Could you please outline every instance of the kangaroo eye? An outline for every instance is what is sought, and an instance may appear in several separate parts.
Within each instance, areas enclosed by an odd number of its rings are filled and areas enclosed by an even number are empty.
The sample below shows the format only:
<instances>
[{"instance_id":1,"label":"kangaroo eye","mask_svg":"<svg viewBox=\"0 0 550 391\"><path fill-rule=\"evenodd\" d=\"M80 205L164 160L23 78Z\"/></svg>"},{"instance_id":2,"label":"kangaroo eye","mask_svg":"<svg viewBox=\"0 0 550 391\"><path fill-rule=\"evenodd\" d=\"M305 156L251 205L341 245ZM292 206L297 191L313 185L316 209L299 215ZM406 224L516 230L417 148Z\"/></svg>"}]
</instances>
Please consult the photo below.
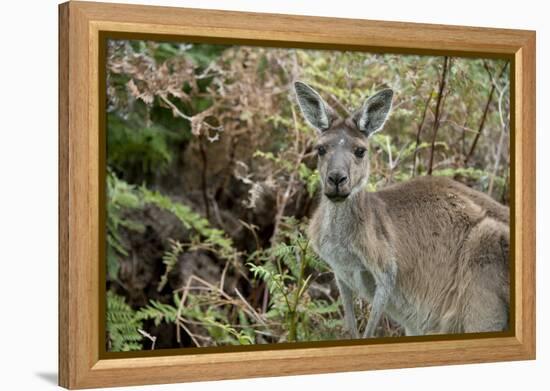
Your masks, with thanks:
<instances>
[{"instance_id":1,"label":"kangaroo eye","mask_svg":"<svg viewBox=\"0 0 550 391\"><path fill-rule=\"evenodd\" d=\"M359 158L360 158L364 157L366 150L365 148L359 147L355 149L354 154Z\"/></svg>"},{"instance_id":2,"label":"kangaroo eye","mask_svg":"<svg viewBox=\"0 0 550 391\"><path fill-rule=\"evenodd\" d=\"M326 153L326 148L322 146L318 146L317 149L318 155L321 156L325 155Z\"/></svg>"}]
</instances>

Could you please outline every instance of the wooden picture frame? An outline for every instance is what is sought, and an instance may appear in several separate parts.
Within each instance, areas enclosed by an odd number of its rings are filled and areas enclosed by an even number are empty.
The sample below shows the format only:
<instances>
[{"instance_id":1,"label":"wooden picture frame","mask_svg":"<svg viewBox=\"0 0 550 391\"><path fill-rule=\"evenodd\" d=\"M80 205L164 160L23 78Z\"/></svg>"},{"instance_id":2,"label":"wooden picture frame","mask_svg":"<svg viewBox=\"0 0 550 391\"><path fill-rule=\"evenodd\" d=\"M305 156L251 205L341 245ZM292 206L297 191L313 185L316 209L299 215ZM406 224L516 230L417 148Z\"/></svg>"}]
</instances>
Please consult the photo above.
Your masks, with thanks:
<instances>
[{"instance_id":1,"label":"wooden picture frame","mask_svg":"<svg viewBox=\"0 0 550 391\"><path fill-rule=\"evenodd\" d=\"M59 385L69 388L134 385L237 378L304 374L531 359L535 357L535 32L529 31L281 15L70 1L59 6ZM100 314L104 309L104 287L101 276L101 215L105 189L101 173L104 158L103 144L100 84L103 72L99 64L103 57L101 41L110 36L131 36L172 39L196 38L206 42L259 44L276 46L353 49L368 51L509 58L511 66L511 124L514 140L510 158L514 163L511 183L514 206L512 210L512 307L513 329L504 334L474 336L470 338L403 338L391 343L381 340L362 343L268 347L263 349L166 355L162 353L137 357L123 356L106 358L100 350L104 337Z\"/></svg>"}]
</instances>

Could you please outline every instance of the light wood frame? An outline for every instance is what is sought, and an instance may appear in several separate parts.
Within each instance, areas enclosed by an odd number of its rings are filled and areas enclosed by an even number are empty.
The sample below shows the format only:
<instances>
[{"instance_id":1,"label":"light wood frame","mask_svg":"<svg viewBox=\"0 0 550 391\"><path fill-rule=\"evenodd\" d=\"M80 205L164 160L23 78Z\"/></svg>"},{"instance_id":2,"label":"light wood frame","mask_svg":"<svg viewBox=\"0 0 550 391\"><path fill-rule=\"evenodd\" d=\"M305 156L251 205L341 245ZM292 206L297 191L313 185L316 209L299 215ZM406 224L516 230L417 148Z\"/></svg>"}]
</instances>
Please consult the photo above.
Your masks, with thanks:
<instances>
[{"instance_id":1,"label":"light wood frame","mask_svg":"<svg viewBox=\"0 0 550 391\"><path fill-rule=\"evenodd\" d=\"M265 14L81 2L70 2L59 5L59 384L68 388L133 385L236 378L320 373L359 370L530 359L535 359L535 31L526 31ZM99 211L104 187L100 180L101 156L99 81L99 39L104 31L152 34L177 37L201 37L222 42L258 42L299 47L334 47L402 53L472 55L482 57L510 57L513 86L511 121L515 146L511 152L514 165L512 195L515 202L512 237L514 263L512 267L514 327L509 334L496 338L417 340L389 343L348 344L344 346L285 348L281 349L124 358L102 358L99 347L103 336L98 328L101 307L99 297L105 288L101 285L99 258L101 244Z\"/></svg>"}]
</instances>

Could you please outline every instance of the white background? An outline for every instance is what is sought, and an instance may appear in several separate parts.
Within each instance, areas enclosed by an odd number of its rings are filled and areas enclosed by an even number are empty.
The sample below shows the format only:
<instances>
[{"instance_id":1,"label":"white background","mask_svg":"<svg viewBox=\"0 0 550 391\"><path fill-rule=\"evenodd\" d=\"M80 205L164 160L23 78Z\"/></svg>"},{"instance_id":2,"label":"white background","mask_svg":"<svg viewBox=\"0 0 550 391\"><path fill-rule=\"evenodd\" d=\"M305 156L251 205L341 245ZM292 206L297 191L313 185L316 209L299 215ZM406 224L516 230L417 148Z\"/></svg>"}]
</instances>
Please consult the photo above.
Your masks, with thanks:
<instances>
[{"instance_id":1,"label":"white background","mask_svg":"<svg viewBox=\"0 0 550 391\"><path fill-rule=\"evenodd\" d=\"M7 1L1 3L0 90L0 263L0 361L0 388L6 390L38 390L55 388L57 373L57 84L57 0ZM470 1L411 1L404 0L382 1L350 0L322 1L272 0L267 1L223 0L138 1L134 3L326 16L527 29L537 30L537 100L538 104L537 125L537 233L537 301L538 359L534 361L412 369L201 383L152 387L146 386L138 389L172 390L179 389L192 390L323 389L415 390L548 389L550 382L550 349L548 341L549 316L548 259L550 253L548 241L550 188L545 178L550 167L548 124L548 77L544 72L548 67L549 13L544 11L546 1Z\"/></svg>"}]
</instances>

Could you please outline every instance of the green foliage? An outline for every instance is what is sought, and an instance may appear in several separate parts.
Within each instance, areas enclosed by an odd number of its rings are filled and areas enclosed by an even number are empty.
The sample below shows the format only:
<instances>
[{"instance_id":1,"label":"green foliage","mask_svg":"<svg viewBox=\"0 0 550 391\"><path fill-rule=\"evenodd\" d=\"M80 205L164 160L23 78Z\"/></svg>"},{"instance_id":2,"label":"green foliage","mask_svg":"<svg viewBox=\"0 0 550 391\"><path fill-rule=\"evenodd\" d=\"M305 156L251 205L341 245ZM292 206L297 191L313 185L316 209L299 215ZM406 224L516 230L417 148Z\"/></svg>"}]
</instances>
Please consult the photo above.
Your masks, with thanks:
<instances>
[{"instance_id":1,"label":"green foliage","mask_svg":"<svg viewBox=\"0 0 550 391\"><path fill-rule=\"evenodd\" d=\"M300 163L298 171L299 173L300 179L304 182L309 196L312 197L316 194L316 192L319 187L319 179L320 181L319 173L317 169L312 169L303 163Z\"/></svg>"},{"instance_id":2,"label":"green foliage","mask_svg":"<svg viewBox=\"0 0 550 391\"><path fill-rule=\"evenodd\" d=\"M434 176L441 176L453 178L460 177L467 178L476 182L481 188L482 191L487 189L491 174L483 170L469 167L467 168L460 168L456 169L450 168L439 170L434 171ZM506 185L506 181L504 177L495 176L494 180L497 187L501 189Z\"/></svg>"},{"instance_id":3,"label":"green foliage","mask_svg":"<svg viewBox=\"0 0 550 391\"><path fill-rule=\"evenodd\" d=\"M342 118L348 116L376 91L389 86L395 90L392 113L383 130L372 137L369 145L370 179L367 188L372 192L392 183L427 174L433 154L433 175L452 177L505 202L509 178L509 78L502 60L451 58L438 128L434 116L443 64L443 57L342 52L335 56L332 51L110 40L107 63L107 253L108 287L115 286L118 293L128 289L127 299L134 309L108 289L109 350L141 349L140 326L169 325L179 332L174 346L182 346L181 332L191 337L191 346L208 346L336 339L345 337L337 294L327 282L328 267L313 254L304 230L319 192L320 182L314 159L317 134L300 116L291 87L296 78L313 85ZM173 223L186 237L172 240L173 227L156 227L151 210L159 209L174 216ZM467 160L493 83L496 90L478 143ZM167 277L177 275L183 282L183 287L171 287ZM190 263L179 270L176 266L182 259ZM172 196L185 195L185 204ZM396 335L395 330L387 329L384 335ZM213 264L202 265L203 256Z\"/></svg>"},{"instance_id":4,"label":"green foliage","mask_svg":"<svg viewBox=\"0 0 550 391\"><path fill-rule=\"evenodd\" d=\"M177 307L174 305L164 303L154 300L150 300L149 305L142 307L136 315L138 319L142 320L146 319L153 320L155 325L159 325L163 322L170 324L171 323L175 323L177 318ZM174 302L177 304L176 300L178 296L174 296Z\"/></svg>"},{"instance_id":5,"label":"green foliage","mask_svg":"<svg viewBox=\"0 0 550 391\"><path fill-rule=\"evenodd\" d=\"M139 231L143 231L144 228L142 224L136 221L127 218L123 215L126 210L138 208L140 205L140 200L135 191L134 187L119 179L109 170L106 177L107 183L107 266L108 275L111 279L116 280L118 275L119 265L118 256L128 256L128 251L120 235L120 229L123 227L130 230Z\"/></svg>"},{"instance_id":6,"label":"green foliage","mask_svg":"<svg viewBox=\"0 0 550 391\"><path fill-rule=\"evenodd\" d=\"M215 345L234 344L240 345L257 343L260 336L278 336L279 341L297 341L318 340L335 337L337 330L341 329L342 323L339 317L339 302L329 302L323 299L314 299L308 294L309 285L320 271L327 271L326 267L310 250L308 241L303 232L305 225L292 218L285 218L276 244L268 249L258 251L250 256L255 261L248 263L252 276L266 282L269 290L269 301L268 310L261 319L254 319L246 303L233 304L226 302L227 294L212 288L205 293L195 293L186 290L184 302L180 293L174 293L171 304L150 299L149 304L139 309L135 317L139 320L152 320L156 326L161 323L172 324L176 327L201 327L206 334L200 338L210 338ZM175 254L181 251L182 246L174 245L164 258L172 264Z\"/></svg>"},{"instance_id":7,"label":"green foliage","mask_svg":"<svg viewBox=\"0 0 550 391\"><path fill-rule=\"evenodd\" d=\"M107 267L109 276L113 279L117 278L119 263L116 257L129 255L120 235L120 227L141 232L145 229L141 223L124 217L124 213L129 210L142 208L148 203L173 214L182 223L184 227L193 231L194 233L188 246L191 249L205 249L214 251L226 260L235 260L238 254L234 248L232 241L222 230L211 227L210 223L189 207L174 201L158 192L152 191L143 186L137 187L129 184L120 179L110 171L107 176L107 192L108 196L107 225L108 258ZM167 253L164 260L167 267L166 273L159 284L159 292L166 283L167 274L172 266L171 261L175 262L172 258L182 253L183 247L180 243L171 248L172 253ZM176 248L177 254L173 253Z\"/></svg>"},{"instance_id":8,"label":"green foliage","mask_svg":"<svg viewBox=\"0 0 550 391\"><path fill-rule=\"evenodd\" d=\"M245 330L238 330L229 324L226 308L220 308L210 305L203 295L187 294L187 305L181 305L181 297L176 293L173 294L173 304L162 303L155 300L151 300L149 305L141 308L137 314L137 319L146 319L153 320L157 326L163 322L176 325L184 323L192 323L202 325L212 339L218 344L245 345L253 343L253 338L254 332L250 327ZM243 322L246 326L246 318L241 314Z\"/></svg>"},{"instance_id":9,"label":"green foliage","mask_svg":"<svg viewBox=\"0 0 550 391\"><path fill-rule=\"evenodd\" d=\"M322 263L310 249L309 242L304 233L305 223L300 223L295 219L290 217L283 220L283 228L276 243L270 248L257 252L251 256L256 261L247 263L254 277L261 279L267 284L270 295L269 309L266 314L267 319L274 323L281 324L283 328L283 334L288 341L298 341L319 340L330 336L334 337L335 326L342 326L338 317L338 305L334 303L329 303L324 300L312 299L308 293L308 287L314 276L312 269L318 271L326 270L326 265Z\"/></svg>"},{"instance_id":10,"label":"green foliage","mask_svg":"<svg viewBox=\"0 0 550 391\"><path fill-rule=\"evenodd\" d=\"M108 337L109 351L124 351L141 350L142 346L141 342L143 338L139 331L143 326L139 316L126 302L124 297L117 295L109 290L107 293L107 304L106 325Z\"/></svg>"},{"instance_id":11,"label":"green foliage","mask_svg":"<svg viewBox=\"0 0 550 391\"><path fill-rule=\"evenodd\" d=\"M254 153L253 157L259 157L272 162L277 166L288 171L292 171L294 168L293 163L287 160L286 160L279 155L277 155L272 152L266 152L258 150Z\"/></svg>"},{"instance_id":12,"label":"green foliage","mask_svg":"<svg viewBox=\"0 0 550 391\"><path fill-rule=\"evenodd\" d=\"M170 250L166 251L163 257L163 263L166 268L164 273L161 277L160 281L157 288L157 291L161 292L168 281L168 277L169 273L173 270L176 265L178 261L179 256L184 250L183 245L178 241L170 239Z\"/></svg>"},{"instance_id":13,"label":"green foliage","mask_svg":"<svg viewBox=\"0 0 550 391\"><path fill-rule=\"evenodd\" d=\"M198 64L201 69L203 69L207 67L211 64L213 60L217 59L228 46L224 45L202 44L191 44L186 51L186 54Z\"/></svg>"},{"instance_id":14,"label":"green foliage","mask_svg":"<svg viewBox=\"0 0 550 391\"><path fill-rule=\"evenodd\" d=\"M173 157L168 146L172 138L170 132L163 127L158 125L146 126L142 119L135 115L133 120L125 119L119 117L113 114L108 114L108 164L120 172L140 172L148 175L158 170L165 170Z\"/></svg>"},{"instance_id":15,"label":"green foliage","mask_svg":"<svg viewBox=\"0 0 550 391\"><path fill-rule=\"evenodd\" d=\"M213 250L223 258L229 260L234 260L238 255L233 246L233 242L222 230L212 227L207 219L204 218L187 206L172 200L168 197L158 192L151 191L145 187L141 187L138 192L144 203L152 204L159 208L170 212L179 219L183 226L194 231L196 234L192 239L192 249L196 249L200 248Z\"/></svg>"},{"instance_id":16,"label":"green foliage","mask_svg":"<svg viewBox=\"0 0 550 391\"><path fill-rule=\"evenodd\" d=\"M204 328L208 336L214 341L216 345L246 345L254 343L254 330L248 323L246 315L240 310L238 310L238 318L240 322L238 327L233 326L229 318L233 308L227 305L218 306L212 305L212 297L209 295L189 294L187 298L187 305L183 307L181 312L184 319L196 322Z\"/></svg>"}]
</instances>

